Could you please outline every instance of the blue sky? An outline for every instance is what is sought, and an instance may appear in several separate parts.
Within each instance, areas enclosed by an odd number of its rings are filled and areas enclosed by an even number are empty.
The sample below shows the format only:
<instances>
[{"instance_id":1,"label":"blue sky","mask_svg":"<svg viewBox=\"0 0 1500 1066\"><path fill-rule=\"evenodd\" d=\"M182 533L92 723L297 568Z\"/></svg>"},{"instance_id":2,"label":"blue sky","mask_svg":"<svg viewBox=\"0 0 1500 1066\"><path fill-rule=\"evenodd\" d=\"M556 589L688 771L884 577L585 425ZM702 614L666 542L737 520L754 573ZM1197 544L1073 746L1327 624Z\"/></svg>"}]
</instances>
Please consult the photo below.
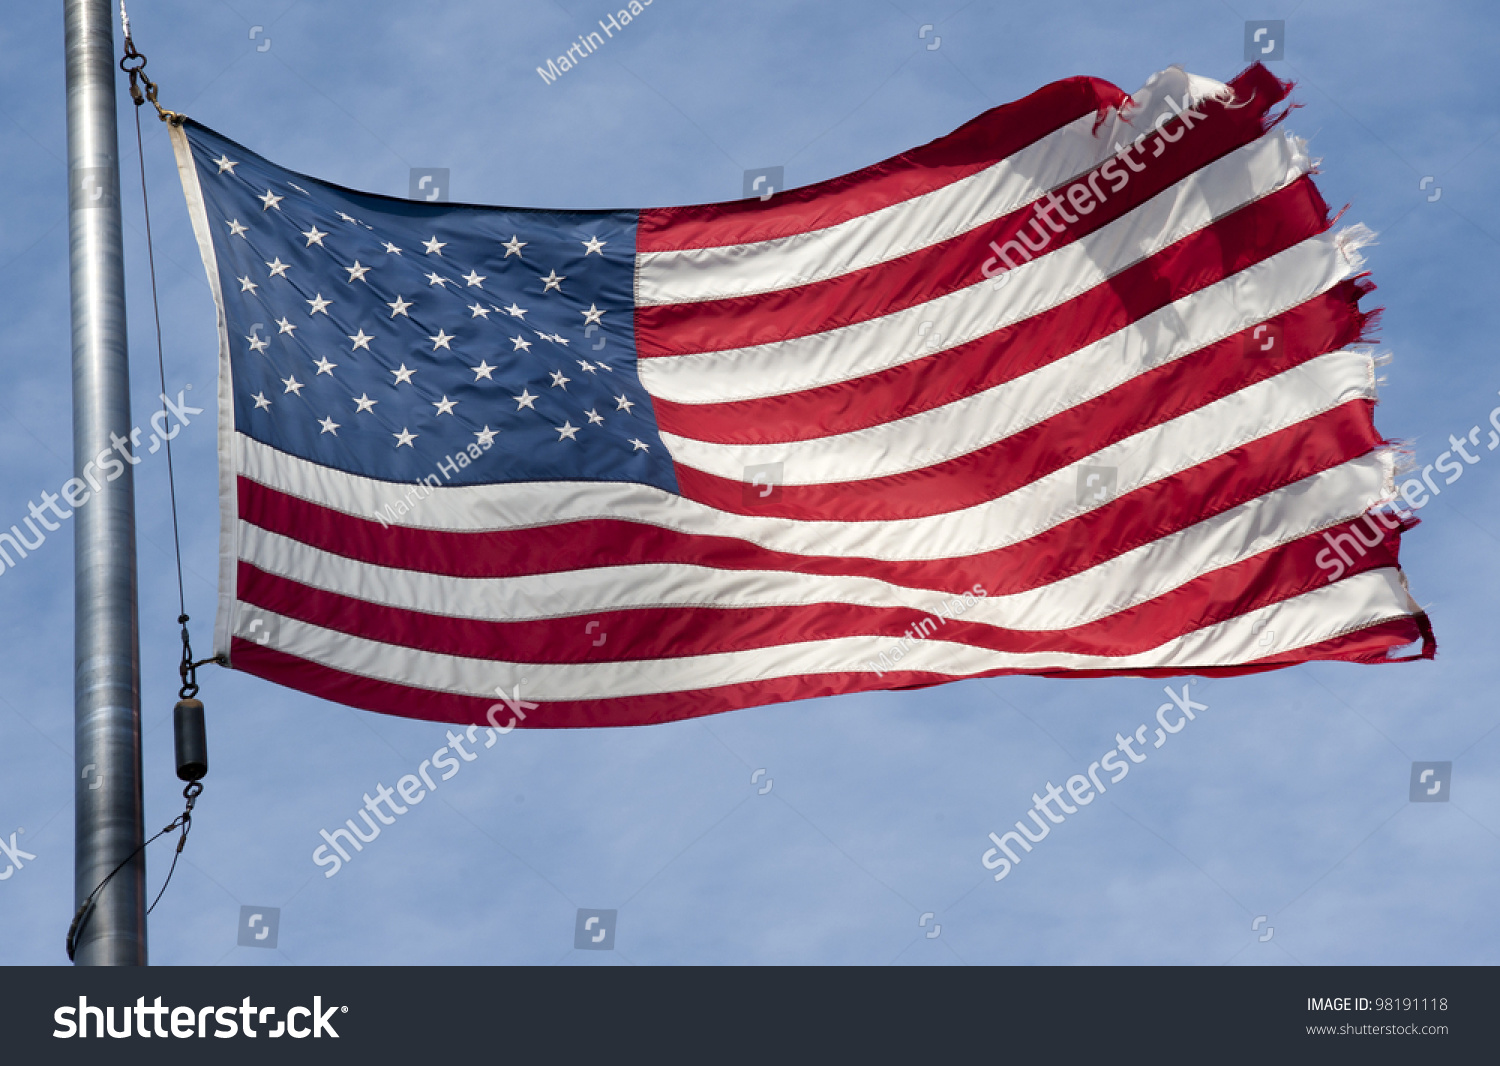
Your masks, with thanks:
<instances>
[{"instance_id":1,"label":"blue sky","mask_svg":"<svg viewBox=\"0 0 1500 1066\"><path fill-rule=\"evenodd\" d=\"M1166 963L1497 963L1500 926L1500 715L1493 615L1500 523L1500 451L1483 458L1425 508L1402 553L1415 597L1432 613L1441 647L1437 661L1377 668L1330 664L1193 685L1199 717L1101 799L1068 818L998 885L979 864L988 836L1024 815L1033 793L1080 771L1166 701L1162 681L1005 679L782 705L650 728L508 734L330 878L310 860L319 838L446 743L444 727L354 711L221 670L204 670L212 764L189 849L151 924L155 964ZM782 165L792 186L844 173L942 135L985 109L1072 74L1095 74L1130 90L1171 62L1223 81L1242 69L1246 19L1285 19L1286 57L1271 68L1299 82L1289 129L1310 138L1326 199L1381 234L1368 256L1391 353L1376 424L1427 464L1500 404L1496 301L1500 224L1486 191L1500 161L1496 10L1481 3L1302 3L1261 10L1228 3L961 3L654 4L551 86L534 70L607 15L609 3L135 2L131 18L163 100L282 165L356 188L405 196L411 167L449 167L455 199L523 207L638 207L736 198L746 168ZM0 198L0 526L70 477L70 387L61 18L56 5L11 6L3 20ZM68 525L0 581L0 839L37 856L0 883L0 963L59 964L72 906L72 544ZM178 635L165 464L158 453L137 468L147 826L163 826L181 809L170 746ZM214 314L163 129L147 115L146 145L170 389L210 398L217 370ZM216 593L216 455L207 414L175 442L189 613L206 655ZM121 92L134 412L144 426L158 392L129 101ZM1417 760L1452 760L1451 803L1409 803L1411 765ZM276 950L235 946L241 905L281 908ZM617 909L615 951L573 949L578 908ZM149 858L153 895L171 857L165 842Z\"/></svg>"}]
</instances>

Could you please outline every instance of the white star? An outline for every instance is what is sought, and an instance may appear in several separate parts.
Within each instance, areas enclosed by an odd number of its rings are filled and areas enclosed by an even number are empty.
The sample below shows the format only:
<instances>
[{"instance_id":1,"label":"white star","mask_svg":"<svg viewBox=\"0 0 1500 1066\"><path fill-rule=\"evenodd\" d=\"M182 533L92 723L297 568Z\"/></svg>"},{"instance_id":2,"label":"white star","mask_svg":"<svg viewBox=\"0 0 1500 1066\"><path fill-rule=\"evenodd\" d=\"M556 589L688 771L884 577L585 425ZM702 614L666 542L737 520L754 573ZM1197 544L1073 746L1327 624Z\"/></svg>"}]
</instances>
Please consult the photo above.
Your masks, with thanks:
<instances>
[{"instance_id":1,"label":"white star","mask_svg":"<svg viewBox=\"0 0 1500 1066\"><path fill-rule=\"evenodd\" d=\"M240 292L250 292L253 294L258 287L258 284L253 282L247 275L238 279L242 287Z\"/></svg>"},{"instance_id":2,"label":"white star","mask_svg":"<svg viewBox=\"0 0 1500 1066\"><path fill-rule=\"evenodd\" d=\"M264 195L259 197L263 202L263 211L267 210L274 207L279 211L279 202L285 197L277 196L269 188Z\"/></svg>"},{"instance_id":3,"label":"white star","mask_svg":"<svg viewBox=\"0 0 1500 1066\"><path fill-rule=\"evenodd\" d=\"M488 277L479 275L472 268L468 275L462 275L466 282L466 286L477 286L482 288L482 282Z\"/></svg>"},{"instance_id":4,"label":"white star","mask_svg":"<svg viewBox=\"0 0 1500 1066\"><path fill-rule=\"evenodd\" d=\"M586 248L585 256L595 253L602 255L602 249L608 242L598 240L596 236L592 236L589 240L581 242Z\"/></svg>"},{"instance_id":5,"label":"white star","mask_svg":"<svg viewBox=\"0 0 1500 1066\"><path fill-rule=\"evenodd\" d=\"M373 406L380 401L368 399L367 393L362 393L361 397L356 398L352 398L357 405L357 409L356 413L367 412L373 413Z\"/></svg>"},{"instance_id":6,"label":"white star","mask_svg":"<svg viewBox=\"0 0 1500 1066\"><path fill-rule=\"evenodd\" d=\"M439 334L434 336L429 336L429 340L433 341L433 350L435 351L441 348L446 349L451 351L450 343L454 336L448 335L440 328Z\"/></svg>"},{"instance_id":7,"label":"white star","mask_svg":"<svg viewBox=\"0 0 1500 1066\"><path fill-rule=\"evenodd\" d=\"M271 405L271 401L265 397L263 393L258 393L253 396L255 403L255 409L268 409Z\"/></svg>"},{"instance_id":8,"label":"white star","mask_svg":"<svg viewBox=\"0 0 1500 1066\"><path fill-rule=\"evenodd\" d=\"M279 328L278 334L293 333L297 327L295 324L290 323L288 319L284 317L276 321Z\"/></svg>"},{"instance_id":9,"label":"white star","mask_svg":"<svg viewBox=\"0 0 1500 1066\"><path fill-rule=\"evenodd\" d=\"M598 415L596 411L592 409L585 412L589 420L590 424L602 424L604 420L602 416Z\"/></svg>"},{"instance_id":10,"label":"white star","mask_svg":"<svg viewBox=\"0 0 1500 1066\"><path fill-rule=\"evenodd\" d=\"M269 342L257 334L253 334L246 338L252 351L261 352L269 347Z\"/></svg>"},{"instance_id":11,"label":"white star","mask_svg":"<svg viewBox=\"0 0 1500 1066\"><path fill-rule=\"evenodd\" d=\"M562 427L554 427L560 435L560 441L564 439L574 439L578 431L577 427L572 427L570 422L566 421Z\"/></svg>"},{"instance_id":12,"label":"white star","mask_svg":"<svg viewBox=\"0 0 1500 1066\"><path fill-rule=\"evenodd\" d=\"M400 433L391 434L397 438L397 448L403 445L414 448L412 441L416 439L417 435L409 433L405 426Z\"/></svg>"},{"instance_id":13,"label":"white star","mask_svg":"<svg viewBox=\"0 0 1500 1066\"><path fill-rule=\"evenodd\" d=\"M523 388L523 393L519 396L513 397L518 403L518 410L525 408L530 408L534 410L534 402L536 397L530 394L528 389Z\"/></svg>"},{"instance_id":14,"label":"white star","mask_svg":"<svg viewBox=\"0 0 1500 1066\"><path fill-rule=\"evenodd\" d=\"M505 259L514 254L521 257L521 249L526 246L528 242L519 242L514 234L509 242L506 242L501 245L507 249Z\"/></svg>"},{"instance_id":15,"label":"white star","mask_svg":"<svg viewBox=\"0 0 1500 1066\"><path fill-rule=\"evenodd\" d=\"M416 370L406 368L403 362L399 369L390 372L396 377L394 384L407 383L411 383L411 379Z\"/></svg>"},{"instance_id":16,"label":"white star","mask_svg":"<svg viewBox=\"0 0 1500 1066\"><path fill-rule=\"evenodd\" d=\"M591 374L595 372L595 367L587 361L583 360L579 360L579 365L583 371Z\"/></svg>"},{"instance_id":17,"label":"white star","mask_svg":"<svg viewBox=\"0 0 1500 1066\"><path fill-rule=\"evenodd\" d=\"M531 343L519 335L513 338L513 351L518 350L529 350Z\"/></svg>"},{"instance_id":18,"label":"white star","mask_svg":"<svg viewBox=\"0 0 1500 1066\"><path fill-rule=\"evenodd\" d=\"M362 328L354 335L349 335L353 345L352 350L358 350L362 348L369 350L369 342L374 337L364 334Z\"/></svg>"},{"instance_id":19,"label":"white star","mask_svg":"<svg viewBox=\"0 0 1500 1066\"><path fill-rule=\"evenodd\" d=\"M286 182L289 186L306 195L310 196L310 194L304 189L300 186L292 182Z\"/></svg>"},{"instance_id":20,"label":"white star","mask_svg":"<svg viewBox=\"0 0 1500 1066\"><path fill-rule=\"evenodd\" d=\"M319 422L322 427L321 433L331 433L337 436L336 432L341 424L334 423L330 417L326 417Z\"/></svg>"},{"instance_id":21,"label":"white star","mask_svg":"<svg viewBox=\"0 0 1500 1066\"><path fill-rule=\"evenodd\" d=\"M487 425L480 431L476 431L477 442L483 447L492 444L494 438L500 431L492 430Z\"/></svg>"},{"instance_id":22,"label":"white star","mask_svg":"<svg viewBox=\"0 0 1500 1066\"><path fill-rule=\"evenodd\" d=\"M557 289L560 293L560 281L566 280L565 276L560 276L556 274L555 270L551 270L548 276L538 278L545 283L544 293L553 289Z\"/></svg>"},{"instance_id":23,"label":"white star","mask_svg":"<svg viewBox=\"0 0 1500 1066\"><path fill-rule=\"evenodd\" d=\"M644 450L649 452L649 445L637 439L632 438L631 442L634 446L632 450Z\"/></svg>"},{"instance_id":24,"label":"white star","mask_svg":"<svg viewBox=\"0 0 1500 1066\"><path fill-rule=\"evenodd\" d=\"M239 235L245 240L244 235L248 228L240 223L237 218L233 220L225 220L230 229L231 236Z\"/></svg>"},{"instance_id":25,"label":"white star","mask_svg":"<svg viewBox=\"0 0 1500 1066\"><path fill-rule=\"evenodd\" d=\"M314 223L308 231L301 231L303 235L307 238L307 246L309 247L316 242L320 247L325 247L322 243L322 238L327 236L327 232L319 231Z\"/></svg>"},{"instance_id":26,"label":"white star","mask_svg":"<svg viewBox=\"0 0 1500 1066\"><path fill-rule=\"evenodd\" d=\"M393 308L390 317L394 318L398 314L408 317L407 310L413 303L405 300L398 294L395 301L387 303L386 306Z\"/></svg>"},{"instance_id":27,"label":"white star","mask_svg":"<svg viewBox=\"0 0 1500 1066\"><path fill-rule=\"evenodd\" d=\"M218 173L221 174L227 171L233 174L233 168L238 165L238 161L230 161L225 154L221 153L220 159L212 161L218 164Z\"/></svg>"},{"instance_id":28,"label":"white star","mask_svg":"<svg viewBox=\"0 0 1500 1066\"><path fill-rule=\"evenodd\" d=\"M358 224L358 220L342 211L339 211L338 214L341 219L352 224Z\"/></svg>"},{"instance_id":29,"label":"white star","mask_svg":"<svg viewBox=\"0 0 1500 1066\"><path fill-rule=\"evenodd\" d=\"M634 401L629 401L624 394L617 397L613 397L617 400L617 410L624 410L627 414L631 414L631 409L634 405Z\"/></svg>"},{"instance_id":30,"label":"white star","mask_svg":"<svg viewBox=\"0 0 1500 1066\"><path fill-rule=\"evenodd\" d=\"M350 275L349 282L351 283L355 280L364 280L364 276L371 268L362 266L357 259L352 267L344 268Z\"/></svg>"},{"instance_id":31,"label":"white star","mask_svg":"<svg viewBox=\"0 0 1500 1066\"><path fill-rule=\"evenodd\" d=\"M584 316L585 321L585 325L601 323L600 322L605 311L598 309L595 304L591 303L589 310L579 312Z\"/></svg>"},{"instance_id":32,"label":"white star","mask_svg":"<svg viewBox=\"0 0 1500 1066\"><path fill-rule=\"evenodd\" d=\"M392 243L387 241L383 243L387 254L401 254L403 250Z\"/></svg>"},{"instance_id":33,"label":"white star","mask_svg":"<svg viewBox=\"0 0 1500 1066\"><path fill-rule=\"evenodd\" d=\"M513 317L524 319L527 310L519 308L513 301L512 305L504 310Z\"/></svg>"},{"instance_id":34,"label":"white star","mask_svg":"<svg viewBox=\"0 0 1500 1066\"><path fill-rule=\"evenodd\" d=\"M283 264L277 256L273 261L265 263L269 269L269 276L273 277L279 276L286 277L286 272L289 268L289 264Z\"/></svg>"},{"instance_id":35,"label":"white star","mask_svg":"<svg viewBox=\"0 0 1500 1066\"><path fill-rule=\"evenodd\" d=\"M438 242L435 236L432 239L422 242L426 250L425 254L436 254L441 256L441 248L446 246L446 242Z\"/></svg>"},{"instance_id":36,"label":"white star","mask_svg":"<svg viewBox=\"0 0 1500 1066\"><path fill-rule=\"evenodd\" d=\"M612 373L613 372L611 367L601 360L601 361L595 364L596 369L604 370Z\"/></svg>"},{"instance_id":37,"label":"white star","mask_svg":"<svg viewBox=\"0 0 1500 1066\"><path fill-rule=\"evenodd\" d=\"M491 373L496 368L490 366L484 359L479 366L470 368L476 373L476 382L481 379L493 380Z\"/></svg>"},{"instance_id":38,"label":"white star","mask_svg":"<svg viewBox=\"0 0 1500 1066\"><path fill-rule=\"evenodd\" d=\"M451 283L449 280L438 275L434 272L431 272L426 275L429 280L429 285L445 285Z\"/></svg>"},{"instance_id":39,"label":"white star","mask_svg":"<svg viewBox=\"0 0 1500 1066\"><path fill-rule=\"evenodd\" d=\"M331 376L333 369L338 365L332 363L325 357L320 357L315 365L318 367L318 374L323 374L327 373Z\"/></svg>"},{"instance_id":40,"label":"white star","mask_svg":"<svg viewBox=\"0 0 1500 1066\"><path fill-rule=\"evenodd\" d=\"M452 415L454 407L457 401L451 401L444 395L440 401L432 402L432 405L438 409L438 415L447 414Z\"/></svg>"},{"instance_id":41,"label":"white star","mask_svg":"<svg viewBox=\"0 0 1500 1066\"><path fill-rule=\"evenodd\" d=\"M331 306L332 301L326 299L321 297L321 293L317 293L314 299L305 301L309 303L311 307L309 314L313 315L321 312L327 315L326 307Z\"/></svg>"},{"instance_id":42,"label":"white star","mask_svg":"<svg viewBox=\"0 0 1500 1066\"><path fill-rule=\"evenodd\" d=\"M468 306L471 311L471 317L487 317L491 310L477 303Z\"/></svg>"},{"instance_id":43,"label":"white star","mask_svg":"<svg viewBox=\"0 0 1500 1066\"><path fill-rule=\"evenodd\" d=\"M284 392L296 394L300 396L300 388L306 387L301 383L297 382L294 375L285 379L281 379L285 387Z\"/></svg>"},{"instance_id":44,"label":"white star","mask_svg":"<svg viewBox=\"0 0 1500 1066\"><path fill-rule=\"evenodd\" d=\"M561 371L555 371L551 373L552 381L551 387L562 387L566 392L566 385L571 379L566 378Z\"/></svg>"}]
</instances>

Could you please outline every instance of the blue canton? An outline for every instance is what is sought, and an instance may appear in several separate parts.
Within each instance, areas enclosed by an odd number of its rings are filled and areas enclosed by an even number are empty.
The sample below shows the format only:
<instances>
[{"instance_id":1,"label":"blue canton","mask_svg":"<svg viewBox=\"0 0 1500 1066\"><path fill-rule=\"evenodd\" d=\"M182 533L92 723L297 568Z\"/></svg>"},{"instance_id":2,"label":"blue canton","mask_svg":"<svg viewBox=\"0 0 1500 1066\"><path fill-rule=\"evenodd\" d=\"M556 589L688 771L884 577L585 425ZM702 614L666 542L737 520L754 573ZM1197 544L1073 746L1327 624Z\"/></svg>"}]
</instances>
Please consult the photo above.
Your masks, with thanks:
<instances>
[{"instance_id":1,"label":"blue canton","mask_svg":"<svg viewBox=\"0 0 1500 1066\"><path fill-rule=\"evenodd\" d=\"M674 470L637 372L632 322L636 213L527 210L411 201L354 192L281 169L195 123L186 126L213 237L229 335L235 427L260 442L318 464L384 481L412 482L442 471L444 483L471 484L532 481L628 481L677 492Z\"/></svg>"}]
</instances>

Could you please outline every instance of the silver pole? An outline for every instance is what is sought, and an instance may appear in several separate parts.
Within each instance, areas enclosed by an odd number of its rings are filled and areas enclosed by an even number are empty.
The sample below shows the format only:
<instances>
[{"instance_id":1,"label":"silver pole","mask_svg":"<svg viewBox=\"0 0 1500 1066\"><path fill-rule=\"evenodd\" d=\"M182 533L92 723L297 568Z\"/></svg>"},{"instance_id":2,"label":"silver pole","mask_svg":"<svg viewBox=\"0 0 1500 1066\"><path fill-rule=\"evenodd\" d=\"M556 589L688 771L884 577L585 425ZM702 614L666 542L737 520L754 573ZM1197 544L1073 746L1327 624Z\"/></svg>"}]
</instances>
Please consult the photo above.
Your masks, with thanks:
<instances>
[{"instance_id":1,"label":"silver pole","mask_svg":"<svg viewBox=\"0 0 1500 1066\"><path fill-rule=\"evenodd\" d=\"M65 19L72 359L74 474L91 497L75 508L75 908L144 838L141 754L135 527L129 392L111 0L65 0ZM147 961L145 909L145 858L141 854L116 876L101 894L79 937L74 961L81 965L144 965ZM113 465L105 453L124 468L111 482Z\"/></svg>"}]
</instances>

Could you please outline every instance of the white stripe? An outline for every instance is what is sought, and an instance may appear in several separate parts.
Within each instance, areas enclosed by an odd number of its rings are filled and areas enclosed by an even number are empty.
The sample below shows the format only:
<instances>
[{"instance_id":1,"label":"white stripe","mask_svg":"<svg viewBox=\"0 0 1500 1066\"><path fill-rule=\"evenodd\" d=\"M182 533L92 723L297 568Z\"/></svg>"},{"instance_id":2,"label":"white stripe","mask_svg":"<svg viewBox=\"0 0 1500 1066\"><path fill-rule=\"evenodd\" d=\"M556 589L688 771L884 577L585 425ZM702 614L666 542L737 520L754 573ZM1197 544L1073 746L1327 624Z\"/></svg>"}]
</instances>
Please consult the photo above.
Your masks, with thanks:
<instances>
[{"instance_id":1,"label":"white stripe","mask_svg":"<svg viewBox=\"0 0 1500 1066\"><path fill-rule=\"evenodd\" d=\"M639 364L641 382L652 395L683 403L724 402L794 392L847 380L930 355L922 323L933 323L942 334L942 349L949 349L1060 305L1252 201L1286 186L1307 172L1311 165L1304 148L1275 132L1193 173L1131 212L1075 242L1045 253L1003 275L1009 279L999 292L986 280L901 311L802 337L736 349L644 359ZM979 279L981 262L974 262L974 275Z\"/></svg>"},{"instance_id":2,"label":"white stripe","mask_svg":"<svg viewBox=\"0 0 1500 1066\"><path fill-rule=\"evenodd\" d=\"M1035 420L998 387L915 416L852 433L779 445L717 445L661 434L678 463L730 480L744 481L746 464L783 463L782 485L792 486L865 481L924 469L968 454L1001 440ZM1369 355L1345 351L1329 353L1122 440L1079 461L1091 465L1140 465L1143 455L1202 457L1183 464L1149 462L1160 477L1303 420L1356 397L1375 398ZM1073 465L1033 482L1040 499L1052 499L1056 494L1049 481L1072 479ZM1007 497L1013 506L1023 506L1020 488Z\"/></svg>"},{"instance_id":3,"label":"white stripe","mask_svg":"<svg viewBox=\"0 0 1500 1066\"><path fill-rule=\"evenodd\" d=\"M639 306L685 303L747 295L806 284L882 263L939 243L1000 218L1098 166L1114 155L1116 138L1134 138L1160 118L1175 114L1162 93L1129 118L1135 127L1123 135L1112 125L1095 134L1096 115L1088 114L1047 135L988 168L933 191L821 229L770 240L717 247L642 253L637 256ZM1110 197L1128 196L1128 185ZM1185 86L1175 98L1184 99Z\"/></svg>"},{"instance_id":4,"label":"white stripe","mask_svg":"<svg viewBox=\"0 0 1500 1066\"><path fill-rule=\"evenodd\" d=\"M377 604L439 616L490 621L520 621L593 616L605 611L669 607L747 608L836 603L875 608L904 608L939 616L953 593L901 586L866 577L826 576L779 570L728 570L681 563L640 564L503 578L461 578L359 562L244 523L240 538L245 560L263 571L315 588ZM1232 565L1357 516L1393 493L1390 456L1372 453L1256 499L1067 578L1023 592L977 599L961 612L963 620L1019 631L1060 630L1084 625L1165 594L1200 575Z\"/></svg>"},{"instance_id":5,"label":"white stripe","mask_svg":"<svg viewBox=\"0 0 1500 1066\"><path fill-rule=\"evenodd\" d=\"M245 604L239 604L235 633L248 641L273 631L272 648L349 674L432 691L492 699L500 691L538 702L601 699L686 691L778 678L851 672L874 672L869 664L891 648L891 639L877 636L846 637L742 651L664 659L582 664L543 664L469 658L415 650L336 632ZM1239 664L1283 653L1372 625L1414 613L1417 608L1405 591L1399 570L1387 568L1358 575L1283 602L1183 635L1143 654L1115 657L1055 653L1003 653L940 640L920 640L901 658L900 669L927 671L953 679L998 670L1180 669L1186 671Z\"/></svg>"}]
</instances>

